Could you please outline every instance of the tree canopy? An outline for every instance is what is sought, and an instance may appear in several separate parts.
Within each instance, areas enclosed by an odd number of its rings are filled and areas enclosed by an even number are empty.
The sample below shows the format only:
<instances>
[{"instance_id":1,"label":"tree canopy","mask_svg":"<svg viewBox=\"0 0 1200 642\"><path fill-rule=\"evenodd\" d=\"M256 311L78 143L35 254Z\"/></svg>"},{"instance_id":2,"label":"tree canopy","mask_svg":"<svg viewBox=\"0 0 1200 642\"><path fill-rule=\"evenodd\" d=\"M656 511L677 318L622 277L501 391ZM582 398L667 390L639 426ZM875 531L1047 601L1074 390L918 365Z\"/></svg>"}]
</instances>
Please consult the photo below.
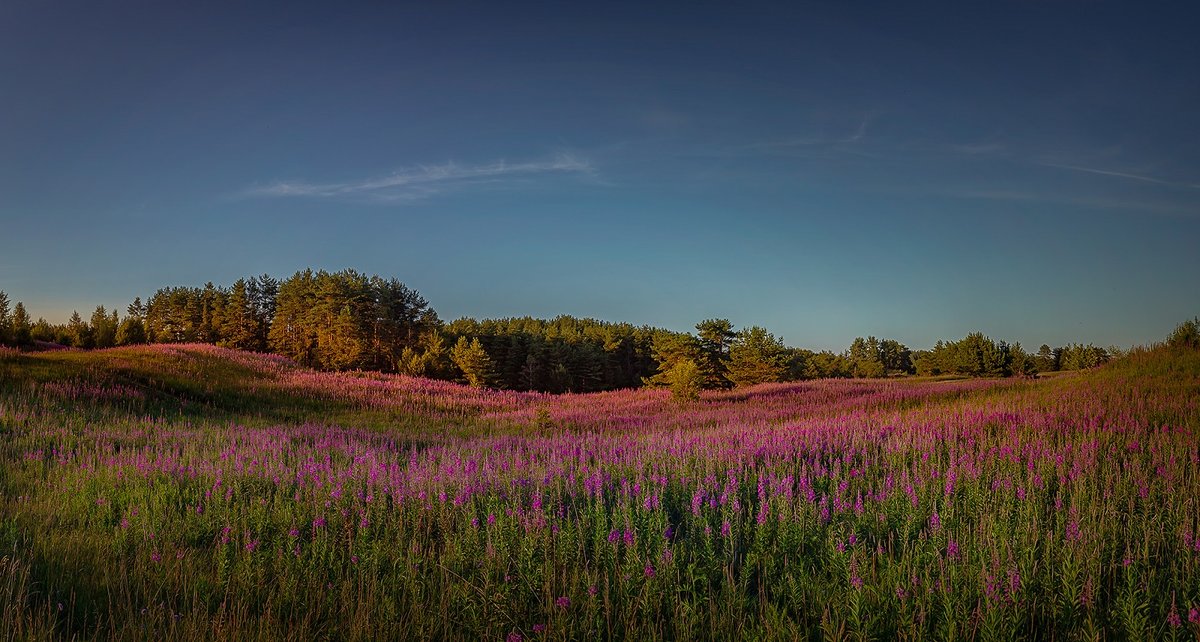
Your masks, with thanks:
<instances>
[{"instance_id":1,"label":"tree canopy","mask_svg":"<svg viewBox=\"0 0 1200 642\"><path fill-rule=\"evenodd\" d=\"M762 383L783 381L786 370L786 349L782 342L764 328L759 326L752 326L737 333L730 347L728 378L736 386L741 387Z\"/></svg>"},{"instance_id":2,"label":"tree canopy","mask_svg":"<svg viewBox=\"0 0 1200 642\"><path fill-rule=\"evenodd\" d=\"M143 304L140 296L127 306L125 317L98 305L87 320L75 311L64 325L32 320L23 304L0 292L0 345L32 346L38 342L88 349L152 342L205 342L243 350L274 352L307 366L325 370L371 370L464 381L472 385L545 392L586 392L648 386L669 388L677 399L697 399L700 390L819 378L944 374L980 377L1029 376L1042 372L1095 367L1123 353L1118 349L1075 343L1055 348L1043 343L1036 353L1027 353L1019 343L1007 344L975 331L956 341L939 341L931 349L913 351L897 340L858 336L844 352L814 351L789 346L760 325L737 329L729 319L709 318L695 324L695 334L563 315L550 319L523 317L485 319L461 318L445 324L422 296L394 278L366 275L351 269L334 272L305 269L281 281L266 274L238 279L231 286L161 287ZM1172 347L1200 348L1199 318L1181 323L1165 342Z\"/></svg>"}]
</instances>

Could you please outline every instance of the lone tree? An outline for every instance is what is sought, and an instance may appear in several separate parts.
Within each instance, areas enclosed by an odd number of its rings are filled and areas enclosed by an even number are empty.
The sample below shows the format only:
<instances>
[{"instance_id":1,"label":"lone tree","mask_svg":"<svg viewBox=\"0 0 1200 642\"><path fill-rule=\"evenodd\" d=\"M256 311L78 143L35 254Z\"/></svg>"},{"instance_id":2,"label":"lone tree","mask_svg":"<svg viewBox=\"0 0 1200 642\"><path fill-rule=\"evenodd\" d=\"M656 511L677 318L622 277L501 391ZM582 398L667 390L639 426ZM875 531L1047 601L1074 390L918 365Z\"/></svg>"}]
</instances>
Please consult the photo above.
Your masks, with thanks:
<instances>
[{"instance_id":1,"label":"lone tree","mask_svg":"<svg viewBox=\"0 0 1200 642\"><path fill-rule=\"evenodd\" d=\"M468 384L473 387L485 387L493 378L492 361L477 337L468 342L466 336L461 336L451 351L451 358L454 363L463 373Z\"/></svg>"}]
</instances>

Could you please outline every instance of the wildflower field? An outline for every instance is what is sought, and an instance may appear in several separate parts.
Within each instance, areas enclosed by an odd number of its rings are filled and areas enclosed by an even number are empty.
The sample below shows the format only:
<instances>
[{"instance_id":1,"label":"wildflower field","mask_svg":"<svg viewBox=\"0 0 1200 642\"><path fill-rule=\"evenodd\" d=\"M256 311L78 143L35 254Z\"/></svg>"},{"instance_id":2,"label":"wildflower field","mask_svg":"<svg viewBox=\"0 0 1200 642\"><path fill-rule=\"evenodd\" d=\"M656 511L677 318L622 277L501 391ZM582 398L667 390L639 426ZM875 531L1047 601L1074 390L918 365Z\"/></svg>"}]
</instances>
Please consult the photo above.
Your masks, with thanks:
<instances>
[{"instance_id":1,"label":"wildflower field","mask_svg":"<svg viewBox=\"0 0 1200 642\"><path fill-rule=\"evenodd\" d=\"M1145 349L1099 369L1042 380L827 380L704 393L699 402L675 403L665 391L645 390L561 396L491 391L401 376L316 373L277 358L196 345L28 354L0 350L0 631L5 639L245 640L396 639L542 640L767 639L1193 640L1200 626L1200 352Z\"/></svg>"}]
</instances>

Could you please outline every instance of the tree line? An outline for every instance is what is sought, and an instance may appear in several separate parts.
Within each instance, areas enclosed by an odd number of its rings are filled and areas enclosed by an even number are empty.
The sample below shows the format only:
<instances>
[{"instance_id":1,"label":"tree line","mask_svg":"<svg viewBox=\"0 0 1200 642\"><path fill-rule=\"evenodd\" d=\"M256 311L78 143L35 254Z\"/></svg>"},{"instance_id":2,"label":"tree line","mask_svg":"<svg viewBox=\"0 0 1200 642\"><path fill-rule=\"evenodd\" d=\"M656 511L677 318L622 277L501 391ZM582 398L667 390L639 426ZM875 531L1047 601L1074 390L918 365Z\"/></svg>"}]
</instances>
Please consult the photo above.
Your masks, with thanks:
<instances>
[{"instance_id":1,"label":"tree line","mask_svg":"<svg viewBox=\"0 0 1200 642\"><path fill-rule=\"evenodd\" d=\"M65 325L32 319L22 303L11 306L8 297L0 291L0 344L28 347L64 346L88 349L147 343L208 343L236 349L276 353L313 368L325 370L372 370L460 381L478 386L553 392L587 392L644 386L669 387L681 398L696 398L700 391L815 378L960 375L982 377L1029 376L1042 372L1093 367L1121 354L1117 349L1075 344L1027 353L1020 344L995 341L976 331L957 341L939 341L932 349L913 351L896 339L856 338L845 352L813 351L784 345L783 340L759 325L736 329L728 319L707 319L695 325L695 334L563 315L549 320L526 317L443 322L422 296L397 280L346 270L331 272L306 269L281 281L268 275L243 278L226 287L161 287L144 304L139 296L126 308L124 316L99 305L87 321L75 311Z\"/></svg>"}]
</instances>

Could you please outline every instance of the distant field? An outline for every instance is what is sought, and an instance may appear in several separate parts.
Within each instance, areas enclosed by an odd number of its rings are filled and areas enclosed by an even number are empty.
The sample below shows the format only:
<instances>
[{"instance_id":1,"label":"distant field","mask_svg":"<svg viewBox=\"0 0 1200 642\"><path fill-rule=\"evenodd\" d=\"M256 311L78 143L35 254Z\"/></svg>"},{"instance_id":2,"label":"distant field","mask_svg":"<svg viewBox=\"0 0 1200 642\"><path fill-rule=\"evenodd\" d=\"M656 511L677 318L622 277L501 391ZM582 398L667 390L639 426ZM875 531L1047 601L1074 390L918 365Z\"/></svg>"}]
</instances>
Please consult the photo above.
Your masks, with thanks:
<instances>
[{"instance_id":1,"label":"distant field","mask_svg":"<svg viewBox=\"0 0 1200 642\"><path fill-rule=\"evenodd\" d=\"M244 640L249 639L470 639L494 640L811 639L1197 639L1200 627L1200 353L1143 351L1099 369L1034 380L825 380L704 393L700 401L678 405L666 391L644 390L561 396L491 391L402 376L316 373L281 359L202 346L155 346L90 352L0 353L0 633L6 639Z\"/></svg>"}]
</instances>

